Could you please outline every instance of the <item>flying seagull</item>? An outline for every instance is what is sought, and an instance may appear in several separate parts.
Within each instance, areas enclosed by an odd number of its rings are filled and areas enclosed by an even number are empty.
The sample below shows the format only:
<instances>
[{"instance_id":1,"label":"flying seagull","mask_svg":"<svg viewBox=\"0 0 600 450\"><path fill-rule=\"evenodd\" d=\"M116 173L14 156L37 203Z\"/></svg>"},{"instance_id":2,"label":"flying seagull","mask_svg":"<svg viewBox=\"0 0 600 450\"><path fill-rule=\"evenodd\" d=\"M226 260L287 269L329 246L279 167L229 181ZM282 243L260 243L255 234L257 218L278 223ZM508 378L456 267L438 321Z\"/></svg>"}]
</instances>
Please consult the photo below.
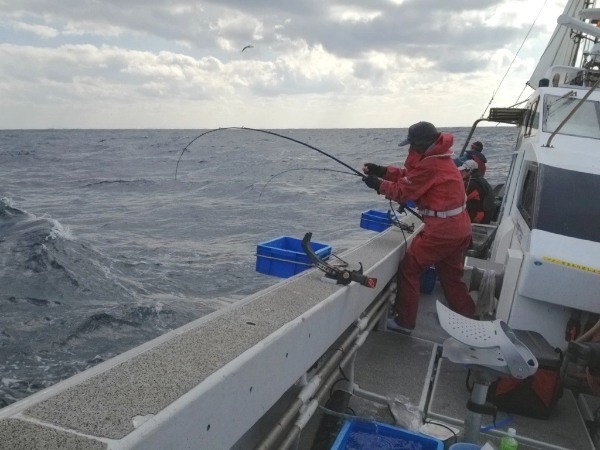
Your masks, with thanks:
<instances>
[{"instance_id":1,"label":"flying seagull","mask_svg":"<svg viewBox=\"0 0 600 450\"><path fill-rule=\"evenodd\" d=\"M244 47L241 51L242 52L247 49L251 48L255 48L254 47L253 45L248 45Z\"/></svg>"}]
</instances>

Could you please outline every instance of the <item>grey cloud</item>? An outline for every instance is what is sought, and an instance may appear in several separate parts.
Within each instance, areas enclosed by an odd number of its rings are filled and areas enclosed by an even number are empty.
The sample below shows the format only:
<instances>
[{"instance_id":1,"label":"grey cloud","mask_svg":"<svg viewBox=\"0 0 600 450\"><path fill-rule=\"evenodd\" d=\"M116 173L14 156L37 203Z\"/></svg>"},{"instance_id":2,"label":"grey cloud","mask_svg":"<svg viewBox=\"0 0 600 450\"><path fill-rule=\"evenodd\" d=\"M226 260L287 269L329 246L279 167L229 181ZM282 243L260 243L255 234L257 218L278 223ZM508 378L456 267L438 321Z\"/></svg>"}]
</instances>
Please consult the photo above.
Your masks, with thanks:
<instances>
[{"instance_id":1,"label":"grey cloud","mask_svg":"<svg viewBox=\"0 0 600 450\"><path fill-rule=\"evenodd\" d=\"M479 56L476 56L468 52L462 52L459 54L445 54L440 56L435 62L436 67L440 72L457 73L467 73L485 69L487 65L488 61Z\"/></svg>"},{"instance_id":2,"label":"grey cloud","mask_svg":"<svg viewBox=\"0 0 600 450\"><path fill-rule=\"evenodd\" d=\"M55 105L69 105L64 110L102 111L94 106L99 102L133 110L138 105L154 105L161 110L166 104L179 114L184 104L211 120L246 109L252 118L270 115L256 112L274 107L273 120L279 120L282 111L304 109L308 98L325 107L337 102L343 110L357 108L356 117L362 116L369 103L378 108L395 97L424 99L421 93L443 88L439 81L446 73L455 84L443 94L456 96L466 83L489 82L491 61L498 65L499 49L516 49L527 30L510 25L511 21L493 27L476 20L480 16L491 17L502 0L408 0L396 5L392 0L213 0L209 1L117 0L90 1L86 0L21 0L0 3L0 71L3 79L0 94L8 109L20 108L33 114L44 107L51 112ZM252 51L239 52L246 44L254 44ZM349 15L354 11L367 13L364 17ZM311 110L307 124L314 118ZM531 36L542 28L540 23Z\"/></svg>"},{"instance_id":3,"label":"grey cloud","mask_svg":"<svg viewBox=\"0 0 600 450\"><path fill-rule=\"evenodd\" d=\"M354 64L354 70L353 72L356 77L360 79L373 80L380 79L385 75L386 71L383 69L367 61L359 61Z\"/></svg>"},{"instance_id":4,"label":"grey cloud","mask_svg":"<svg viewBox=\"0 0 600 450\"><path fill-rule=\"evenodd\" d=\"M410 9L405 10L399 8L390 10L370 22L348 23L333 23L325 19L312 23L309 32L303 24L293 22L286 26L286 33L295 38L303 38L313 45L320 43L329 51L343 57L352 58L370 51L384 51L413 56L418 53L425 57L434 58L437 52L453 47L459 50L464 46L481 50L496 48L514 40L522 35L522 31L514 27L501 27L491 28L487 26L465 25L457 19L453 20L437 10L433 12ZM454 15L459 11L453 11Z\"/></svg>"},{"instance_id":5,"label":"grey cloud","mask_svg":"<svg viewBox=\"0 0 600 450\"><path fill-rule=\"evenodd\" d=\"M0 70L7 85L13 86L11 92L4 93L3 98L15 97L24 98L37 95L41 104L47 97L46 93L53 93L50 102L110 98L125 100L124 95L134 96L136 92L146 97L172 99L176 98L195 99L217 95L227 89L222 80L223 66L213 58L206 58L199 60L174 54L162 53L155 55L144 52L133 52L112 48L96 48L92 46L67 46L56 49L47 49L0 46Z\"/></svg>"},{"instance_id":6,"label":"grey cloud","mask_svg":"<svg viewBox=\"0 0 600 450\"><path fill-rule=\"evenodd\" d=\"M384 0L349 0L336 2L285 0L280 1L266 0L234 0L197 2L193 1L172 1L168 3L159 0L107 1L102 2L76 1L46 2L38 0L23 0L1 6L0 12L14 15L24 11L39 16L39 20L53 16L58 20L76 25L90 23L121 28L123 34L134 33L140 36L146 35L170 41L186 42L193 48L208 50L223 59L240 56L236 54L227 56L227 49L218 49L219 41L226 41L237 54L243 46L252 43L263 48L276 49L296 41L304 41L313 46L320 45L332 54L349 59L359 59L368 52L376 51L423 58L436 61L440 52L463 52L462 48L467 46L472 50L484 50L497 48L514 41L522 35L522 30L507 26L492 28L488 26L462 23L460 13L486 10L498 4L501 0L454 0L450 2L435 0L410 0L398 5ZM335 6L342 9L357 7L363 10L377 11L381 14L370 22L338 22L328 12ZM260 36L256 39L257 29Z\"/></svg>"}]
</instances>

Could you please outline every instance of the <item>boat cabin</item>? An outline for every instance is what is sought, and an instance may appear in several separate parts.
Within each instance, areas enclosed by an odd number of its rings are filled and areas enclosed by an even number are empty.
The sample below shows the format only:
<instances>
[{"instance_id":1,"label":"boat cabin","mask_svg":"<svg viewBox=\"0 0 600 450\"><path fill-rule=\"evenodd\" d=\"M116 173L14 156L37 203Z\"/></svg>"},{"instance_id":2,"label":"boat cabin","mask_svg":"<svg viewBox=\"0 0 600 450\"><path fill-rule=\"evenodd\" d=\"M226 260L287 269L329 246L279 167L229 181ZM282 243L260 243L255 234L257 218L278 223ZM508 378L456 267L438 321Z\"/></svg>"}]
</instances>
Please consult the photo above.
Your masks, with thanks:
<instances>
[{"instance_id":1,"label":"boat cabin","mask_svg":"<svg viewBox=\"0 0 600 450\"><path fill-rule=\"evenodd\" d=\"M600 289L600 204L597 200L597 194L600 190L600 92L578 85L547 86L543 80L542 85L530 98L525 109L514 109L512 118L505 110L492 110L487 120L504 121L520 121L520 130L505 190L501 212L489 256L505 274L497 315L514 328L528 328L541 333L555 346L562 348L566 346L565 329L571 316L580 312L600 313L599 295Z\"/></svg>"}]
</instances>

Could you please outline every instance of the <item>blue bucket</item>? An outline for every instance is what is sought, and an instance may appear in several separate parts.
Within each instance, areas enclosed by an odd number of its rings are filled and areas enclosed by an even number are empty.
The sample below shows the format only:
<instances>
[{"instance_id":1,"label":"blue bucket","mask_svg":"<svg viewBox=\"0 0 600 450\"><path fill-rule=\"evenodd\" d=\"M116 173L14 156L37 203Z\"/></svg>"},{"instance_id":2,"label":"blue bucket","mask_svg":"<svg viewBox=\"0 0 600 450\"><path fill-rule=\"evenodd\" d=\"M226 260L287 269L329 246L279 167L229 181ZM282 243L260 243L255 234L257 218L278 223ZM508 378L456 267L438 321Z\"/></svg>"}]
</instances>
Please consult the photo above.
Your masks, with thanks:
<instances>
[{"instance_id":1,"label":"blue bucket","mask_svg":"<svg viewBox=\"0 0 600 450\"><path fill-rule=\"evenodd\" d=\"M425 270L421 276L420 283L420 289L422 293L427 294L431 294L435 288L436 276L436 272L435 267L430 267Z\"/></svg>"},{"instance_id":2,"label":"blue bucket","mask_svg":"<svg viewBox=\"0 0 600 450\"><path fill-rule=\"evenodd\" d=\"M482 446L477 444L469 443L455 443L450 446L449 450L481 450Z\"/></svg>"}]
</instances>

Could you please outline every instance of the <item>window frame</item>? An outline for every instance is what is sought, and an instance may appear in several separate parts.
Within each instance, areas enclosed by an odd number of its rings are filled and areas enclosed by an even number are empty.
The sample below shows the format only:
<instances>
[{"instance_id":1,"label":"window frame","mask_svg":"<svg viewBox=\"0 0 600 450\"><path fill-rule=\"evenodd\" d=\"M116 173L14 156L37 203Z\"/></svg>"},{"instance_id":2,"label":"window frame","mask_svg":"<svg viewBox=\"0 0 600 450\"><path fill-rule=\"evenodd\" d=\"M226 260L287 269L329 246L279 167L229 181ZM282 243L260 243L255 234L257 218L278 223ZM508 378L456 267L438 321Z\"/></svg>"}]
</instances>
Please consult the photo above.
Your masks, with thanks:
<instances>
[{"instance_id":1,"label":"window frame","mask_svg":"<svg viewBox=\"0 0 600 450\"><path fill-rule=\"evenodd\" d=\"M539 95L531 104L532 105L528 108L528 112L525 130L524 136L532 136L536 134L538 130L539 126L539 112L538 108L540 101Z\"/></svg>"},{"instance_id":2,"label":"window frame","mask_svg":"<svg viewBox=\"0 0 600 450\"><path fill-rule=\"evenodd\" d=\"M539 177L538 176L538 164L530 162L527 165L525 169L525 173L519 194L517 204L517 208L526 223L530 229L533 229L535 224L535 215L538 186Z\"/></svg>"}]
</instances>

